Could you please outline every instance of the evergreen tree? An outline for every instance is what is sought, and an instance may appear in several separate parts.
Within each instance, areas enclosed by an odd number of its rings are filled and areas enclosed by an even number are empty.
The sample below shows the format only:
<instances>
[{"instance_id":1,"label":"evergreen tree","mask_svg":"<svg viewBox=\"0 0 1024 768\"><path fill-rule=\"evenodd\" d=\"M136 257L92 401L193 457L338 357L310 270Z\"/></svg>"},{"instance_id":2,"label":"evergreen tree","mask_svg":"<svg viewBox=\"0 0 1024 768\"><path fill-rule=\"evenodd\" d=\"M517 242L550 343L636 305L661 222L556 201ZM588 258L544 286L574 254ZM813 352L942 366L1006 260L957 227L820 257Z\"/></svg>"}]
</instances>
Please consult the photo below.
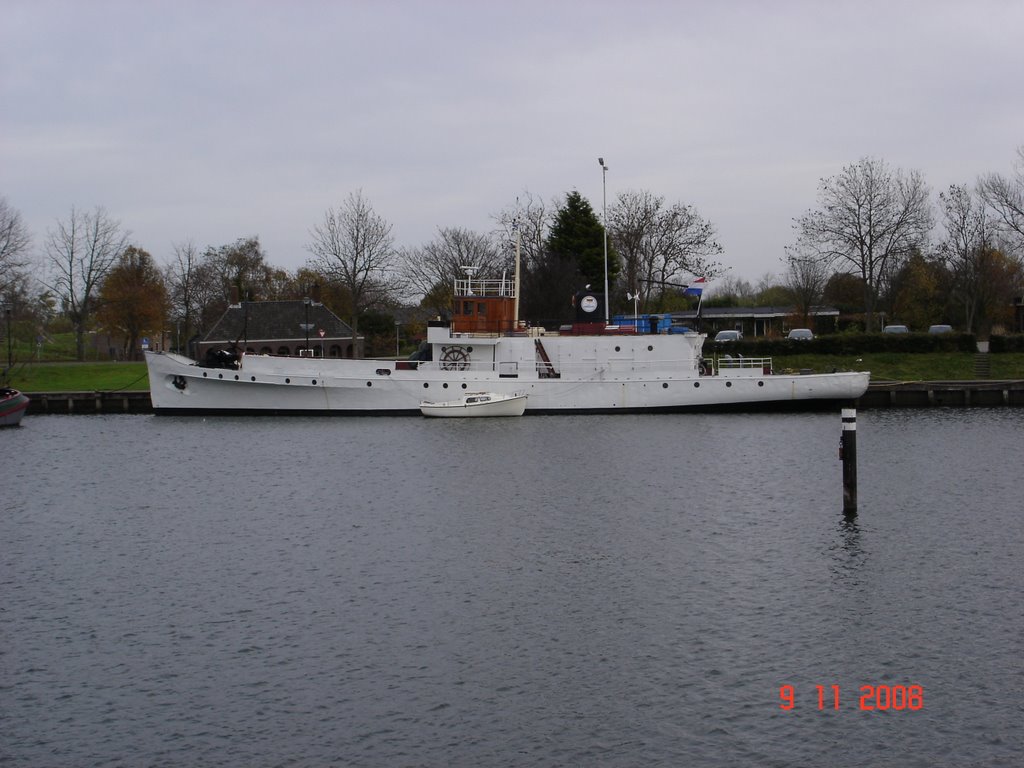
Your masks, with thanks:
<instances>
[{"instance_id":1,"label":"evergreen tree","mask_svg":"<svg viewBox=\"0 0 1024 768\"><path fill-rule=\"evenodd\" d=\"M604 228L589 203L576 190L567 194L565 204L557 212L547 242L550 257L564 265L572 265L579 281L596 289L604 286L604 247ZM608 275L609 287L613 286L619 271L618 259L609 241L608 248Z\"/></svg>"}]
</instances>

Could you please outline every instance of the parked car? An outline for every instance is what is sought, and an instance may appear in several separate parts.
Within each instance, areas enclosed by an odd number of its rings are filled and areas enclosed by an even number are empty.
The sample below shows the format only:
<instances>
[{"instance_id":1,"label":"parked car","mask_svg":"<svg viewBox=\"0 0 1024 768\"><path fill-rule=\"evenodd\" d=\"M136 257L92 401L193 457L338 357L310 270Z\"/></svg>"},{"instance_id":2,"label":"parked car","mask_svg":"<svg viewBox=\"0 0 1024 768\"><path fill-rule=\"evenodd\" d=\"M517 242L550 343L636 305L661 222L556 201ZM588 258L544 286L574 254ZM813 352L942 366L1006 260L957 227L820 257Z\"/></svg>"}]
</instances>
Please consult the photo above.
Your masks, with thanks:
<instances>
[{"instance_id":1,"label":"parked car","mask_svg":"<svg viewBox=\"0 0 1024 768\"><path fill-rule=\"evenodd\" d=\"M943 324L939 324L937 325L931 325L928 330L928 334L937 334L952 333L953 329L951 325Z\"/></svg>"},{"instance_id":2,"label":"parked car","mask_svg":"<svg viewBox=\"0 0 1024 768\"><path fill-rule=\"evenodd\" d=\"M740 341L743 337L741 332L737 330L722 330L717 333L714 339L715 343Z\"/></svg>"},{"instance_id":3,"label":"parked car","mask_svg":"<svg viewBox=\"0 0 1024 768\"><path fill-rule=\"evenodd\" d=\"M888 334L905 334L909 332L908 326L904 325L887 325L883 328L882 332Z\"/></svg>"},{"instance_id":4,"label":"parked car","mask_svg":"<svg viewBox=\"0 0 1024 768\"><path fill-rule=\"evenodd\" d=\"M787 336L788 340L812 340L814 336L813 332L809 329L803 328L796 328L790 330Z\"/></svg>"}]
</instances>

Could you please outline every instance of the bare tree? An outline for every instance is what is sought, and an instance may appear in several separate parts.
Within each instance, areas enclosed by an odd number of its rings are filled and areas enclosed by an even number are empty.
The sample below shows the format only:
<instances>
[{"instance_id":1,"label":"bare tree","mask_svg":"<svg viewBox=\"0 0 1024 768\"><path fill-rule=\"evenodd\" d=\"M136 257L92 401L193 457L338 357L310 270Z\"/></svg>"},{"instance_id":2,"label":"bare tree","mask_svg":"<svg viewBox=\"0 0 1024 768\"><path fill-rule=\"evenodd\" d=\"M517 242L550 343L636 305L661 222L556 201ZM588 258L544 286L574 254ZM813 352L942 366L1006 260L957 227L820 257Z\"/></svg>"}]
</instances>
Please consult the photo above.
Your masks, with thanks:
<instances>
[{"instance_id":1,"label":"bare tree","mask_svg":"<svg viewBox=\"0 0 1024 768\"><path fill-rule=\"evenodd\" d=\"M194 243L190 240L183 243L173 245L174 259L165 269L165 279L168 290L171 315L175 323L176 331L175 343L181 353L181 333L187 343L196 324L196 316L198 304L198 275L199 253Z\"/></svg>"},{"instance_id":2,"label":"bare tree","mask_svg":"<svg viewBox=\"0 0 1024 768\"><path fill-rule=\"evenodd\" d=\"M456 227L440 228L437 237L425 245L417 248L402 250L402 274L409 289L423 295L437 313L442 314L450 310L454 282L456 278L464 277L463 266L475 267L479 276L493 279L502 268L503 255L493 240L487 235Z\"/></svg>"},{"instance_id":3,"label":"bare tree","mask_svg":"<svg viewBox=\"0 0 1024 768\"><path fill-rule=\"evenodd\" d=\"M313 254L315 267L341 284L349 294L352 304L351 322L353 351L358 349L356 342L359 314L372 306L382 304L389 298L397 254L391 232L392 226L375 212L360 190L349 195L344 204L336 210L327 210L322 221L311 230L312 241L306 248Z\"/></svg>"},{"instance_id":4,"label":"bare tree","mask_svg":"<svg viewBox=\"0 0 1024 768\"><path fill-rule=\"evenodd\" d=\"M542 199L526 191L521 197L517 198L515 206L505 209L494 217L498 223L502 240L508 244L510 250L514 248L518 237L522 268L526 273L535 270L546 261L546 243L550 230L553 210L557 210L558 202L552 203L551 208L546 207Z\"/></svg>"},{"instance_id":5,"label":"bare tree","mask_svg":"<svg viewBox=\"0 0 1024 768\"><path fill-rule=\"evenodd\" d=\"M838 262L863 279L866 330L873 330L875 307L880 290L889 276L897 270L899 260L922 248L931 225L931 211L927 186L919 172L891 171L884 161L872 158L864 158L844 168L837 176L820 181L818 195L819 209L809 211L794 221L798 236L796 250L830 265Z\"/></svg>"},{"instance_id":6,"label":"bare tree","mask_svg":"<svg viewBox=\"0 0 1024 768\"><path fill-rule=\"evenodd\" d=\"M821 260L793 249L787 249L786 261L787 267L784 277L784 285L791 293L796 304L797 312L801 315L804 326L809 327L812 308L820 302L829 276L827 265Z\"/></svg>"},{"instance_id":7,"label":"bare tree","mask_svg":"<svg viewBox=\"0 0 1024 768\"><path fill-rule=\"evenodd\" d=\"M981 178L978 185L979 193L986 203L997 215L1001 222L1001 226L1006 234L1013 237L1016 251L1024 250L1024 145L1017 149L1018 158L1013 179L997 174L990 174Z\"/></svg>"},{"instance_id":8,"label":"bare tree","mask_svg":"<svg viewBox=\"0 0 1024 768\"><path fill-rule=\"evenodd\" d=\"M521 271L520 316L536 321L552 322L570 310L573 291L578 287L576 265L555 257L548 245L553 223L561 202L556 198L547 206L541 198L527 192L517 198L515 205L495 216L512 263L517 241L519 245Z\"/></svg>"},{"instance_id":9,"label":"bare tree","mask_svg":"<svg viewBox=\"0 0 1024 768\"><path fill-rule=\"evenodd\" d=\"M974 331L976 314L986 291L985 281L989 272L990 252L995 238L998 234L998 223L989 216L983 197L972 193L966 186L951 185L947 191L940 194L940 205L946 237L939 246L939 255L954 276L955 303L963 306L966 331Z\"/></svg>"},{"instance_id":10,"label":"bare tree","mask_svg":"<svg viewBox=\"0 0 1024 768\"><path fill-rule=\"evenodd\" d=\"M97 207L92 214L73 209L68 221L58 221L56 229L48 232L44 248L53 269L53 278L47 285L60 299L75 332L77 360L85 359L85 336L97 302L98 289L103 280L126 247L128 233L122 231L119 222L110 218L102 207Z\"/></svg>"},{"instance_id":11,"label":"bare tree","mask_svg":"<svg viewBox=\"0 0 1024 768\"><path fill-rule=\"evenodd\" d=\"M662 300L667 292L671 292L669 284L685 279L688 274L710 277L720 274L721 266L711 258L723 251L716 239L714 226L702 217L690 206L679 203L667 206L664 198L645 191L629 191L620 193L609 213L609 230L616 250L624 259L626 290L639 291L643 308L648 308L653 292Z\"/></svg>"},{"instance_id":12,"label":"bare tree","mask_svg":"<svg viewBox=\"0 0 1024 768\"><path fill-rule=\"evenodd\" d=\"M750 282L735 275L726 273L715 282L713 296L711 303L721 306L755 306L757 293Z\"/></svg>"},{"instance_id":13,"label":"bare tree","mask_svg":"<svg viewBox=\"0 0 1024 768\"><path fill-rule=\"evenodd\" d=\"M5 197L0 197L0 297L4 296L20 277L27 264L27 256L31 243L31 236L21 216L20 212L10 206Z\"/></svg>"}]
</instances>

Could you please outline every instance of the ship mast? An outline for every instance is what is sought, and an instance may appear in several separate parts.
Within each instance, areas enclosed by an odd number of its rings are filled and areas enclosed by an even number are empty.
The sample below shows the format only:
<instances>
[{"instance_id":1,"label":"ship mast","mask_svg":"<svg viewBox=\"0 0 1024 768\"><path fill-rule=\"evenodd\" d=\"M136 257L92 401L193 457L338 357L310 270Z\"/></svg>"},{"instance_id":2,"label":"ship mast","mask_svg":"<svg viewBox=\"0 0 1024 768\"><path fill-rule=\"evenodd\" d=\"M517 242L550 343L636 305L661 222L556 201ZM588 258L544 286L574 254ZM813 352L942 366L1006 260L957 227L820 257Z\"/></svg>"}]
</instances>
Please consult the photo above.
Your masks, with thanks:
<instances>
[{"instance_id":1,"label":"ship mast","mask_svg":"<svg viewBox=\"0 0 1024 768\"><path fill-rule=\"evenodd\" d=\"M514 318L512 332L515 333L518 329L519 322L520 282L520 256L521 234L518 215L515 221L516 240L515 255L514 292Z\"/></svg>"}]
</instances>

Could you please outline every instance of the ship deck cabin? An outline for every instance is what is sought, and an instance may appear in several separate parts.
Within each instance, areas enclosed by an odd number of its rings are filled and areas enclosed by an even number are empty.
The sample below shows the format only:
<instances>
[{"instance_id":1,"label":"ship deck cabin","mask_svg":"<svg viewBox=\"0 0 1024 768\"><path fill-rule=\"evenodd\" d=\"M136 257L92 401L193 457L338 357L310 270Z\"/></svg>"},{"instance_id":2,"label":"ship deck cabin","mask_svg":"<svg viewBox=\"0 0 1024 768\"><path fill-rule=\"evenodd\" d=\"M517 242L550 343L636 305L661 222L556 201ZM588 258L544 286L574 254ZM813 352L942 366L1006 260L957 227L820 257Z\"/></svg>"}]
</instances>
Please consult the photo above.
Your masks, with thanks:
<instances>
[{"instance_id":1,"label":"ship deck cabin","mask_svg":"<svg viewBox=\"0 0 1024 768\"><path fill-rule=\"evenodd\" d=\"M453 333L504 335L510 334L515 330L516 320L516 298L514 281L506 279L488 280L467 278L456 280L453 303L452 328Z\"/></svg>"}]
</instances>

